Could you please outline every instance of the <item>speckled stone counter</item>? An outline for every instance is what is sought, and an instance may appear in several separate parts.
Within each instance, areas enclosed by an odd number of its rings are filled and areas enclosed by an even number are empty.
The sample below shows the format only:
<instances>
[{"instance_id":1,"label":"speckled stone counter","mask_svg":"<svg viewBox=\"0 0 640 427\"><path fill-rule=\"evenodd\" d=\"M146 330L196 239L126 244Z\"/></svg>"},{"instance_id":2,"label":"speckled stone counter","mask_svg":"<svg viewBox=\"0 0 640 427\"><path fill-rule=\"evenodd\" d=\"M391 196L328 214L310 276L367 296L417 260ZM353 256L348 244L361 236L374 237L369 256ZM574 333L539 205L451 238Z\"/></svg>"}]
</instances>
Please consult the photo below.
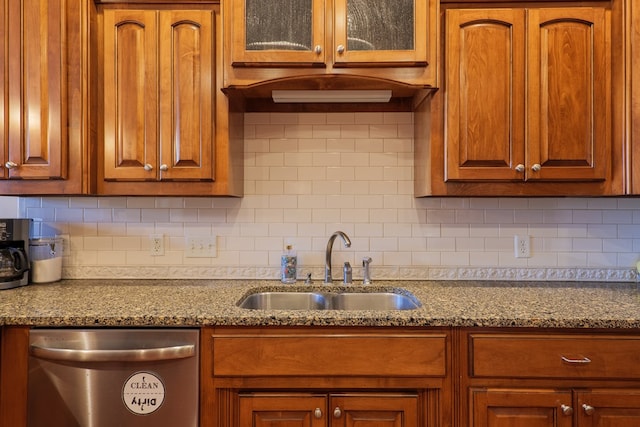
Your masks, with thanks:
<instances>
[{"instance_id":1,"label":"speckled stone counter","mask_svg":"<svg viewBox=\"0 0 640 427\"><path fill-rule=\"evenodd\" d=\"M0 291L0 325L59 326L112 326L116 327L149 326L173 327L214 325L263 326L447 326L597 328L640 328L640 293L632 283L526 282L468 282L400 281L375 283L370 286L352 285L349 291L375 291L401 288L412 293L423 304L419 309L402 311L280 310L250 310L239 308L236 303L246 294L259 290L310 290L345 290L341 285L283 285L276 281L225 280L66 280L51 284L41 284Z\"/></svg>"}]
</instances>

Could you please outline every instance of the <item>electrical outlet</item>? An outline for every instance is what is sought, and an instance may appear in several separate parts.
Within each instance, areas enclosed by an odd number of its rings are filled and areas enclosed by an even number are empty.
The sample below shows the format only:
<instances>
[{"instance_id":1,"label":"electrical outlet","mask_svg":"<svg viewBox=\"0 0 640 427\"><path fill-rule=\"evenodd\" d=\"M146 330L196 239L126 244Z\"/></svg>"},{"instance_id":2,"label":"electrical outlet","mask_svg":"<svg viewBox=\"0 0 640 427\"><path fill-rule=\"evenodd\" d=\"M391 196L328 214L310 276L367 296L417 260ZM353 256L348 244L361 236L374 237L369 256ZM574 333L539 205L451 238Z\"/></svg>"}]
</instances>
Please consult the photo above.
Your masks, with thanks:
<instances>
[{"instance_id":1,"label":"electrical outlet","mask_svg":"<svg viewBox=\"0 0 640 427\"><path fill-rule=\"evenodd\" d=\"M164 240L163 235L159 234L161 235L152 235L149 237L150 241L150 254L153 256L160 256L164 255Z\"/></svg>"},{"instance_id":2,"label":"electrical outlet","mask_svg":"<svg viewBox=\"0 0 640 427\"><path fill-rule=\"evenodd\" d=\"M210 258L217 257L217 236L187 236L186 239L185 257L190 258Z\"/></svg>"},{"instance_id":3,"label":"electrical outlet","mask_svg":"<svg viewBox=\"0 0 640 427\"><path fill-rule=\"evenodd\" d=\"M514 242L515 258L530 258L531 256L530 240L530 236L526 235L514 235Z\"/></svg>"}]
</instances>

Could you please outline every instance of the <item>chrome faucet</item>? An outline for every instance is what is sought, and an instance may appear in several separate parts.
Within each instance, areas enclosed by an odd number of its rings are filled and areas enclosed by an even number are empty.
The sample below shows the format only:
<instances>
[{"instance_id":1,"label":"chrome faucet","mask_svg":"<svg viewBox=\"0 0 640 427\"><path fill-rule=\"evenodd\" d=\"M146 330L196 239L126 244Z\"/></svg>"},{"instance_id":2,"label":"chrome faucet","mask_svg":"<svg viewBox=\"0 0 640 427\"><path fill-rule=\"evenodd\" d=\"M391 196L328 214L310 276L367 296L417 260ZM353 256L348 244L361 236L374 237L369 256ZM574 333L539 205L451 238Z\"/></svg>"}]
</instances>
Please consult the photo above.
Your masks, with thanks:
<instances>
[{"instance_id":1,"label":"chrome faucet","mask_svg":"<svg viewBox=\"0 0 640 427\"><path fill-rule=\"evenodd\" d=\"M342 239L345 247L351 247L351 242L348 236L344 232L340 231L335 231L331 236L328 241L326 249L325 268L325 274L324 283L328 284L332 283L332 275L331 260L333 245L336 237L340 236Z\"/></svg>"}]
</instances>

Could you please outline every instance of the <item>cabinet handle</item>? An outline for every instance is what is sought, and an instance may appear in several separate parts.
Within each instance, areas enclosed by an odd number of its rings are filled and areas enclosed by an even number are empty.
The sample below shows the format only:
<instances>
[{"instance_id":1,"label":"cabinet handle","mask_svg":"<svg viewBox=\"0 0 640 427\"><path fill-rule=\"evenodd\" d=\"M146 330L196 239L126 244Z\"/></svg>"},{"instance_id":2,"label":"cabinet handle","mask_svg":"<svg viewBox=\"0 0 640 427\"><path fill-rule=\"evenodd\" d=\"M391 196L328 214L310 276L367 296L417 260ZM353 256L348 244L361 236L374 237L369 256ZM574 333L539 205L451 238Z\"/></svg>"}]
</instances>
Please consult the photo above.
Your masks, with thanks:
<instances>
[{"instance_id":1,"label":"cabinet handle","mask_svg":"<svg viewBox=\"0 0 640 427\"><path fill-rule=\"evenodd\" d=\"M594 413L595 409L593 406L587 404L583 404L582 407L586 415L591 415Z\"/></svg>"},{"instance_id":2,"label":"cabinet handle","mask_svg":"<svg viewBox=\"0 0 640 427\"><path fill-rule=\"evenodd\" d=\"M160 167L161 172L162 171L166 171L168 170L168 166L166 164L162 164Z\"/></svg>"},{"instance_id":3,"label":"cabinet handle","mask_svg":"<svg viewBox=\"0 0 640 427\"><path fill-rule=\"evenodd\" d=\"M320 408L316 408L314 412L314 416L317 420L318 419L322 418L322 410Z\"/></svg>"},{"instance_id":4,"label":"cabinet handle","mask_svg":"<svg viewBox=\"0 0 640 427\"><path fill-rule=\"evenodd\" d=\"M562 361L569 364L587 364L591 363L591 359L584 357L577 359L568 358L564 356L561 356Z\"/></svg>"},{"instance_id":5,"label":"cabinet handle","mask_svg":"<svg viewBox=\"0 0 640 427\"><path fill-rule=\"evenodd\" d=\"M345 46L343 45L338 45L337 47L337 51L339 54L343 54L345 51Z\"/></svg>"},{"instance_id":6,"label":"cabinet handle","mask_svg":"<svg viewBox=\"0 0 640 427\"><path fill-rule=\"evenodd\" d=\"M147 163L147 164L144 165L144 170L149 171L153 170L153 166L152 165Z\"/></svg>"},{"instance_id":7,"label":"cabinet handle","mask_svg":"<svg viewBox=\"0 0 640 427\"><path fill-rule=\"evenodd\" d=\"M541 165L536 163L537 164L532 165L531 169L533 170L531 171L537 172L541 170Z\"/></svg>"},{"instance_id":8,"label":"cabinet handle","mask_svg":"<svg viewBox=\"0 0 640 427\"><path fill-rule=\"evenodd\" d=\"M336 407L333 412L334 419L335 418L340 418L342 414L341 409L338 407Z\"/></svg>"},{"instance_id":9,"label":"cabinet handle","mask_svg":"<svg viewBox=\"0 0 640 427\"><path fill-rule=\"evenodd\" d=\"M518 172L524 172L525 170L525 166L522 164L518 164L517 166L516 164L515 170Z\"/></svg>"},{"instance_id":10,"label":"cabinet handle","mask_svg":"<svg viewBox=\"0 0 640 427\"><path fill-rule=\"evenodd\" d=\"M318 45L316 45L314 49L314 53L317 55L320 55L321 54L323 49L322 50L322 46Z\"/></svg>"},{"instance_id":11,"label":"cabinet handle","mask_svg":"<svg viewBox=\"0 0 640 427\"><path fill-rule=\"evenodd\" d=\"M561 408L562 414L566 416L571 416L573 413L573 408L570 406L563 404L562 403Z\"/></svg>"},{"instance_id":12,"label":"cabinet handle","mask_svg":"<svg viewBox=\"0 0 640 427\"><path fill-rule=\"evenodd\" d=\"M7 161L5 164L5 167L8 169L13 169L18 167L19 166L15 163L11 161Z\"/></svg>"}]
</instances>

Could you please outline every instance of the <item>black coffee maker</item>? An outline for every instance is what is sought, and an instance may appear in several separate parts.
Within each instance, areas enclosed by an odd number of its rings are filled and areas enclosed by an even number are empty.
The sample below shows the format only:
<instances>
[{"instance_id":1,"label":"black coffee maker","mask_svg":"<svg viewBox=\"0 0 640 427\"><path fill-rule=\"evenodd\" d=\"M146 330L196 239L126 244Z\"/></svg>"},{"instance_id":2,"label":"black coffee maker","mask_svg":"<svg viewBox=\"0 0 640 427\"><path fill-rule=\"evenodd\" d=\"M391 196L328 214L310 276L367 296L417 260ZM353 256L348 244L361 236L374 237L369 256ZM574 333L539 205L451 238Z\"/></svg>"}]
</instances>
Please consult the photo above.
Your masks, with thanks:
<instances>
[{"instance_id":1,"label":"black coffee maker","mask_svg":"<svg viewBox=\"0 0 640 427\"><path fill-rule=\"evenodd\" d=\"M31 219L0 219L0 289L7 289L27 285L29 282L29 270L30 266L28 254Z\"/></svg>"}]
</instances>

